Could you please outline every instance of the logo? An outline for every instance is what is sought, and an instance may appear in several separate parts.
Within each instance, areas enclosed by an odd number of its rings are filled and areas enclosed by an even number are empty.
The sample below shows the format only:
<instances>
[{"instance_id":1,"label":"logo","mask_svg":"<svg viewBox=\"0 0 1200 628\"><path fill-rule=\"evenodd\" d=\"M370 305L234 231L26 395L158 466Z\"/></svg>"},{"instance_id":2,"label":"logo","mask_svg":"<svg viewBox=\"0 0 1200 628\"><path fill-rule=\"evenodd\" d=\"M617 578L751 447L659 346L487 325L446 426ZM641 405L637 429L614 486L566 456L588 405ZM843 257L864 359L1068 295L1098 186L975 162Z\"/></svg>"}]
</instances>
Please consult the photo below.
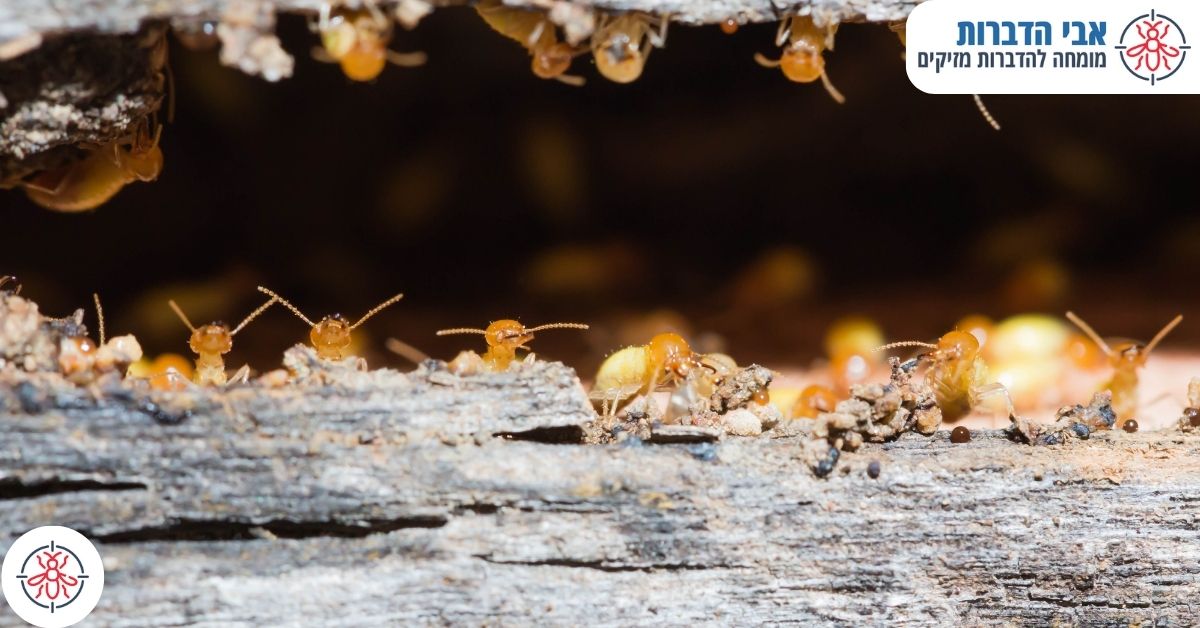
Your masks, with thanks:
<instances>
[{"instance_id":1,"label":"logo","mask_svg":"<svg viewBox=\"0 0 1200 628\"><path fill-rule=\"evenodd\" d=\"M1122 32L1119 44L1115 46L1126 69L1136 77L1153 85L1172 76L1180 69L1190 48L1183 31L1175 21L1169 17L1153 10L1130 21Z\"/></svg>"},{"instance_id":2,"label":"logo","mask_svg":"<svg viewBox=\"0 0 1200 628\"><path fill-rule=\"evenodd\" d=\"M101 558L92 543L76 531L61 526L46 526L37 528L21 536L9 549L0 568L0 578L4 596L12 610L25 621L40 628L64 628L80 621L92 612L98 602L104 586L104 572Z\"/></svg>"}]
</instances>

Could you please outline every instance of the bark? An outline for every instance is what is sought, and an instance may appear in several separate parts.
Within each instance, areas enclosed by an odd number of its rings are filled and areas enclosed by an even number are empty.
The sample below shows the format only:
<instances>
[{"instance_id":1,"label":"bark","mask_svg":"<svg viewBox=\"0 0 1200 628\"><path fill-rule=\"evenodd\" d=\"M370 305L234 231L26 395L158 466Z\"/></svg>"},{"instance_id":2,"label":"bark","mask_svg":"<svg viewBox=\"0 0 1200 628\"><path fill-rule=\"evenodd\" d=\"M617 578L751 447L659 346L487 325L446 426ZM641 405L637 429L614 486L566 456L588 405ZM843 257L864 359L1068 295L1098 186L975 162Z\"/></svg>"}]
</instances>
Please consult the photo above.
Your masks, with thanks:
<instances>
[{"instance_id":1,"label":"bark","mask_svg":"<svg viewBox=\"0 0 1200 628\"><path fill-rule=\"evenodd\" d=\"M891 624L1188 624L1200 589L1200 534L1196 529L1200 437L1175 433L1098 432L1090 438L1050 447L1014 443L998 432L978 432L970 444L951 444L945 431L845 452L828 478L815 478L801 456L803 436L726 438L718 443L577 445L590 411L573 373L557 364L538 363L507 374L460 378L433 366L406 375L381 370L276 390L250 386L185 402L85 388L59 388L37 379L1 386L0 533L9 540L37 525L68 525L97 540L106 565L106 591L94 618L105 625L162 625L195 622L272 625L549 623L558 625L795 622ZM882 463L877 480L865 472L871 461Z\"/></svg>"},{"instance_id":2,"label":"bark","mask_svg":"<svg viewBox=\"0 0 1200 628\"><path fill-rule=\"evenodd\" d=\"M285 12L314 14L322 4L315 0L130 0L118 3L93 0L7 0L0 4L0 187L14 186L33 173L62 166L80 158L85 150L129 135L137 121L158 111L165 98L162 68L156 66L153 46L168 25L191 33L207 22L216 25L222 63L272 81L290 77L294 59L274 35L275 14ZM776 21L788 13L813 14L819 22L864 21L885 22L903 19L917 2L913 0L783 0L596 0L576 3L565 0L511 0L508 4L546 11L573 42L585 41L596 25L596 12L637 10L655 14L669 14L672 21L689 24L718 23L732 17L743 23ZM378 3L407 26L414 26L434 5L466 4L457 0L404 0Z\"/></svg>"}]
</instances>

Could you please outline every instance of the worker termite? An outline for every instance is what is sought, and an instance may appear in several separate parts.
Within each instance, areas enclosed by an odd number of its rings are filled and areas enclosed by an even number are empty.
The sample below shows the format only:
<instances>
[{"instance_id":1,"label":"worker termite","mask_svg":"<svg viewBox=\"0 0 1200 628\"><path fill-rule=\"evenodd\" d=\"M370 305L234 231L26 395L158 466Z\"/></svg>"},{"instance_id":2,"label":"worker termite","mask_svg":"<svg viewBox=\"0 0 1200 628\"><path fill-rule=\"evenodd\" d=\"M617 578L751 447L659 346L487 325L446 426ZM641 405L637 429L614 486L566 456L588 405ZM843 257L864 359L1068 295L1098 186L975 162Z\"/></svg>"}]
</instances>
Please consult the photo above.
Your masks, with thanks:
<instances>
[{"instance_id":1,"label":"worker termite","mask_svg":"<svg viewBox=\"0 0 1200 628\"><path fill-rule=\"evenodd\" d=\"M339 64L343 72L351 81L371 82L381 74L388 61L399 66L410 67L424 65L427 56L422 52L400 53L388 49L393 30L392 23L379 9L372 0L364 0L362 8L353 9L322 4L318 19L313 28L320 35L322 47L314 50L314 57L321 61Z\"/></svg>"},{"instance_id":2,"label":"worker termite","mask_svg":"<svg viewBox=\"0 0 1200 628\"><path fill-rule=\"evenodd\" d=\"M779 60L771 60L760 54L755 55L756 62L765 67L773 68L779 67L788 79L795 82L810 83L819 78L832 98L841 105L846 99L832 84L825 71L824 51L833 49L834 38L838 27L837 23L831 23L823 29L818 27L810 16L792 16L781 21L775 44L784 48Z\"/></svg>"},{"instance_id":3,"label":"worker termite","mask_svg":"<svg viewBox=\"0 0 1200 628\"><path fill-rule=\"evenodd\" d=\"M404 295L398 294L390 298L369 311L356 322L352 324L340 314L336 314L324 317L319 323L314 323L297 308L274 292L262 286L257 286L259 291L275 299L311 327L310 342L320 358L327 360L343 360L346 356L345 352L351 343L351 332L379 312L402 299Z\"/></svg>"},{"instance_id":4,"label":"worker termite","mask_svg":"<svg viewBox=\"0 0 1200 628\"><path fill-rule=\"evenodd\" d=\"M553 79L572 85L579 86L584 84L584 78L565 74L575 56L584 53L583 49L558 40L557 30L544 13L518 8L505 6L501 0L483 0L474 6L482 19L495 31L516 41L526 48L532 57L532 72L540 78Z\"/></svg>"},{"instance_id":5,"label":"worker termite","mask_svg":"<svg viewBox=\"0 0 1200 628\"><path fill-rule=\"evenodd\" d=\"M550 323L528 328L516 320L505 319L492 322L486 329L466 328L447 329L436 332L438 336L461 334L482 334L488 346L487 350L481 357L472 352L461 354L451 362L450 369L456 372L465 372L473 369L471 363L475 360L482 360L482 364L489 370L498 372L507 370L516 358L517 350L528 349L526 345L534 339L535 332L552 329L573 329L588 330L589 325L577 323Z\"/></svg>"},{"instance_id":6,"label":"worker termite","mask_svg":"<svg viewBox=\"0 0 1200 628\"><path fill-rule=\"evenodd\" d=\"M134 181L150 182L156 179L162 170L163 156L159 143L162 127L157 125L152 136L148 119L143 118L130 135L103 146L93 148L82 160L54 169L41 172L31 179L20 184L33 202L48 209L66 212L76 212L94 209L108 201L126 185Z\"/></svg>"},{"instance_id":7,"label":"worker termite","mask_svg":"<svg viewBox=\"0 0 1200 628\"><path fill-rule=\"evenodd\" d=\"M95 344L88 336L78 335L64 337L60 343L58 361L63 374L73 381L81 384L90 382L98 375L111 372L122 371L142 357L142 350L136 339L130 334L107 339L103 311L99 296L93 293L93 298L97 315L99 344Z\"/></svg>"},{"instance_id":8,"label":"worker termite","mask_svg":"<svg viewBox=\"0 0 1200 628\"><path fill-rule=\"evenodd\" d=\"M674 333L662 333L655 335L647 345L628 347L609 356L599 368L589 397L601 403L604 414L615 414L620 402L638 394L649 394L657 391L664 383L684 381L694 369L701 367L701 360L682 337Z\"/></svg>"},{"instance_id":9,"label":"worker termite","mask_svg":"<svg viewBox=\"0 0 1200 628\"><path fill-rule=\"evenodd\" d=\"M278 300L273 297L254 311L232 330L224 322L215 322L198 327L194 326L180 307L172 300L168 301L169 306L191 332L189 347L196 354L194 378L198 385L224 386L228 383L245 382L249 375L249 368L246 364L238 370L232 379L227 379L223 355L231 351L232 347L233 337Z\"/></svg>"},{"instance_id":10,"label":"worker termite","mask_svg":"<svg viewBox=\"0 0 1200 628\"><path fill-rule=\"evenodd\" d=\"M598 71L606 78L617 83L630 83L641 76L647 59L652 49L665 47L669 16L654 16L637 11L615 16L606 14L601 19L591 40L591 48Z\"/></svg>"},{"instance_id":11,"label":"worker termite","mask_svg":"<svg viewBox=\"0 0 1200 628\"><path fill-rule=\"evenodd\" d=\"M791 411L792 418L816 418L819 414L831 412L835 409L838 401L836 393L828 387L822 385L814 384L803 389L797 399Z\"/></svg>"},{"instance_id":12,"label":"worker termite","mask_svg":"<svg viewBox=\"0 0 1200 628\"><path fill-rule=\"evenodd\" d=\"M987 383L987 367L981 356L979 340L971 333L964 331L951 331L940 337L936 344L913 341L897 342L882 346L878 350L912 346L925 347L933 350L909 360L917 365L928 364L924 382L930 387L945 421L956 421L995 397L1000 397L1005 404L1006 417L1013 413L1013 405L1007 390L1001 383Z\"/></svg>"},{"instance_id":13,"label":"worker termite","mask_svg":"<svg viewBox=\"0 0 1200 628\"><path fill-rule=\"evenodd\" d=\"M1112 407L1119 419L1129 419L1138 411L1138 369L1144 366L1151 352L1183 319L1182 315L1178 315L1163 327L1148 344L1126 340L1112 347L1084 321L1072 312L1068 311L1065 316L1090 338L1108 358L1110 365L1114 371L1112 376L1100 389L1110 391L1112 395Z\"/></svg>"}]
</instances>

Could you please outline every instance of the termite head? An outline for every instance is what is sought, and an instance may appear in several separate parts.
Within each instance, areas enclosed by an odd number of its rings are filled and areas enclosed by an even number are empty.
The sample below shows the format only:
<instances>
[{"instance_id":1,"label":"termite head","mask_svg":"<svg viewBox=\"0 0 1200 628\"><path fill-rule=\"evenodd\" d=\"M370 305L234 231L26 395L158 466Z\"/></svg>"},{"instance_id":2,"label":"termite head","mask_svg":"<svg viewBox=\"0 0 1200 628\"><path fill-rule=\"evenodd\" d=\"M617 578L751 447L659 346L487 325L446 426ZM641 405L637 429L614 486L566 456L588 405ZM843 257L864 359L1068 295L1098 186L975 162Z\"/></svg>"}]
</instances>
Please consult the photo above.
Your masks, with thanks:
<instances>
[{"instance_id":1,"label":"termite head","mask_svg":"<svg viewBox=\"0 0 1200 628\"><path fill-rule=\"evenodd\" d=\"M700 366L700 362L686 341L679 334L668 332L655 335L648 344L649 357L652 362L661 366L664 371L684 379L694 368Z\"/></svg>"},{"instance_id":2,"label":"termite head","mask_svg":"<svg viewBox=\"0 0 1200 628\"><path fill-rule=\"evenodd\" d=\"M131 177L146 182L155 180L161 172L163 165L163 155L160 145L162 126L158 124L151 135L149 123L143 121L137 128L128 142L128 148L117 146L114 151L117 167Z\"/></svg>"},{"instance_id":3,"label":"termite head","mask_svg":"<svg viewBox=\"0 0 1200 628\"><path fill-rule=\"evenodd\" d=\"M1084 332L1109 359L1110 364L1115 368L1125 366L1140 367L1145 364L1150 354L1154 349L1176 326L1182 322L1182 315L1178 315L1163 327L1150 342L1145 344L1135 341L1127 341L1111 346L1084 321L1072 312L1067 312L1066 317Z\"/></svg>"},{"instance_id":4,"label":"termite head","mask_svg":"<svg viewBox=\"0 0 1200 628\"><path fill-rule=\"evenodd\" d=\"M779 63L780 68L786 77L793 82L810 83L820 79L824 72L825 64L820 49L803 42L796 42L784 48Z\"/></svg>"},{"instance_id":5,"label":"termite head","mask_svg":"<svg viewBox=\"0 0 1200 628\"><path fill-rule=\"evenodd\" d=\"M199 355L204 354L225 354L232 350L233 335L228 325L221 322L215 322L210 324L200 326L193 331L189 339L189 346L193 352Z\"/></svg>"},{"instance_id":6,"label":"termite head","mask_svg":"<svg viewBox=\"0 0 1200 628\"><path fill-rule=\"evenodd\" d=\"M68 377L80 375L91 371L95 362L96 344L89 338L85 336L67 336L60 341L58 361L61 371Z\"/></svg>"},{"instance_id":7,"label":"termite head","mask_svg":"<svg viewBox=\"0 0 1200 628\"><path fill-rule=\"evenodd\" d=\"M630 83L639 78L643 71L648 50L642 48L642 38L633 36L628 29L613 28L609 31L603 40L594 50L594 56L597 68L603 76L617 83Z\"/></svg>"},{"instance_id":8,"label":"termite head","mask_svg":"<svg viewBox=\"0 0 1200 628\"><path fill-rule=\"evenodd\" d=\"M329 56L338 61L343 71L350 80L366 82L373 80L381 74L387 62L386 48L390 37L390 23L368 11L339 10L333 13L320 31L322 45Z\"/></svg>"},{"instance_id":9,"label":"termite head","mask_svg":"<svg viewBox=\"0 0 1200 628\"><path fill-rule=\"evenodd\" d=\"M508 319L492 322L485 330L485 340L490 347L504 346L513 349L521 348L527 343L533 340L534 334L528 331L520 322Z\"/></svg>"},{"instance_id":10,"label":"termite head","mask_svg":"<svg viewBox=\"0 0 1200 628\"><path fill-rule=\"evenodd\" d=\"M956 330L947 333L938 339L937 346L937 352L943 356L952 359L956 358L969 360L974 358L979 354L980 344L975 335L969 332Z\"/></svg>"},{"instance_id":11,"label":"termite head","mask_svg":"<svg viewBox=\"0 0 1200 628\"><path fill-rule=\"evenodd\" d=\"M539 49L532 55L532 70L535 75L544 79L553 79L561 76L568 70L575 54L575 48L564 42L559 42Z\"/></svg>"},{"instance_id":12,"label":"termite head","mask_svg":"<svg viewBox=\"0 0 1200 628\"><path fill-rule=\"evenodd\" d=\"M342 314L335 314L324 318L311 328L310 339L312 345L322 357L332 356L341 357L349 346L351 342L351 335L352 325Z\"/></svg>"}]
</instances>

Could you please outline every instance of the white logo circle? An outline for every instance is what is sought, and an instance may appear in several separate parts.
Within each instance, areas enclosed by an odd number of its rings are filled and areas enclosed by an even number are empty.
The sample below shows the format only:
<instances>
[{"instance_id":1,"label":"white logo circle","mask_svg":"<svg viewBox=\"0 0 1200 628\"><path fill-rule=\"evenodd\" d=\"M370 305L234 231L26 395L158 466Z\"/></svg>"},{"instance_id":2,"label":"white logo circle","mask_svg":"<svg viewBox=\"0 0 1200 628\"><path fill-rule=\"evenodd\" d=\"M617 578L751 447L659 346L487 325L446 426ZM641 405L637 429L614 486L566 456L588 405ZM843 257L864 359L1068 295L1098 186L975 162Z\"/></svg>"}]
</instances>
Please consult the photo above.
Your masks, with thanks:
<instances>
[{"instance_id":1,"label":"white logo circle","mask_svg":"<svg viewBox=\"0 0 1200 628\"><path fill-rule=\"evenodd\" d=\"M74 530L59 526L44 526L32 530L21 536L9 549L0 568L0 581L5 599L16 614L27 622L40 628L64 628L83 620L94 608L100 599L104 584L102 559L91 542Z\"/></svg>"}]
</instances>

